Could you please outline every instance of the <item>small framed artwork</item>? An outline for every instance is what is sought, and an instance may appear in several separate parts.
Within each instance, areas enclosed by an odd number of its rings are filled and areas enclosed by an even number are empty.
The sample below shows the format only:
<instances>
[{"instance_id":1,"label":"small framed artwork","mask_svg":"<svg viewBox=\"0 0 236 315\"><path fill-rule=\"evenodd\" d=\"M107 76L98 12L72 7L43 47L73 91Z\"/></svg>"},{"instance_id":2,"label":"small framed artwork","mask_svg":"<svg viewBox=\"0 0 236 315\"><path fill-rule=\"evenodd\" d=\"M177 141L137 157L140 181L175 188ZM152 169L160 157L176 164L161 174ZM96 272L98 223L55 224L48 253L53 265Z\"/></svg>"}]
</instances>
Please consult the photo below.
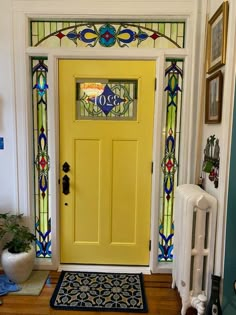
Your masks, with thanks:
<instances>
[{"instance_id":1,"label":"small framed artwork","mask_svg":"<svg viewBox=\"0 0 236 315\"><path fill-rule=\"evenodd\" d=\"M209 21L208 23L207 42L207 73L211 73L226 63L226 58L227 34L228 16L228 1L224 1Z\"/></svg>"},{"instance_id":2,"label":"small framed artwork","mask_svg":"<svg viewBox=\"0 0 236 315\"><path fill-rule=\"evenodd\" d=\"M206 79L206 96L205 117L205 123L210 124L214 124L219 123L221 122L222 102L222 94L223 76L221 71L218 71Z\"/></svg>"}]
</instances>

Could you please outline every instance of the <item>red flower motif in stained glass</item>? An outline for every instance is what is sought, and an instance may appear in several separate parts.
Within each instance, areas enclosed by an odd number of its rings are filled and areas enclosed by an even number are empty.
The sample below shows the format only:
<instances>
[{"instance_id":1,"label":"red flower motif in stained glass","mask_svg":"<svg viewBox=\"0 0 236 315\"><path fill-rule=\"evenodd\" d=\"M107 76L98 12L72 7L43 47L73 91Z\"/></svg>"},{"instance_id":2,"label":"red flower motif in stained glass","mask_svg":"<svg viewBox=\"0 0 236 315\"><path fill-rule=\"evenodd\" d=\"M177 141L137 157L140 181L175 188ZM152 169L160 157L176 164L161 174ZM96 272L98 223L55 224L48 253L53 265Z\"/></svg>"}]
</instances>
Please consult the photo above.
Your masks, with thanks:
<instances>
[{"instance_id":1,"label":"red flower motif in stained glass","mask_svg":"<svg viewBox=\"0 0 236 315\"><path fill-rule=\"evenodd\" d=\"M102 37L108 41L110 39L114 37L110 32L106 31L101 37Z\"/></svg>"},{"instance_id":2,"label":"red flower motif in stained glass","mask_svg":"<svg viewBox=\"0 0 236 315\"><path fill-rule=\"evenodd\" d=\"M153 33L150 37L154 40L155 40L160 36L156 33Z\"/></svg>"},{"instance_id":3,"label":"red flower motif in stained glass","mask_svg":"<svg viewBox=\"0 0 236 315\"><path fill-rule=\"evenodd\" d=\"M171 160L170 158L166 164L165 164L169 172L170 172L172 168L174 165L172 161Z\"/></svg>"},{"instance_id":4,"label":"red flower motif in stained glass","mask_svg":"<svg viewBox=\"0 0 236 315\"><path fill-rule=\"evenodd\" d=\"M43 170L47 165L49 163L46 161L44 157L43 156L39 162L40 165Z\"/></svg>"},{"instance_id":5,"label":"red flower motif in stained glass","mask_svg":"<svg viewBox=\"0 0 236 315\"><path fill-rule=\"evenodd\" d=\"M60 30L56 35L59 39L62 39L65 35L63 33L62 34Z\"/></svg>"}]
</instances>

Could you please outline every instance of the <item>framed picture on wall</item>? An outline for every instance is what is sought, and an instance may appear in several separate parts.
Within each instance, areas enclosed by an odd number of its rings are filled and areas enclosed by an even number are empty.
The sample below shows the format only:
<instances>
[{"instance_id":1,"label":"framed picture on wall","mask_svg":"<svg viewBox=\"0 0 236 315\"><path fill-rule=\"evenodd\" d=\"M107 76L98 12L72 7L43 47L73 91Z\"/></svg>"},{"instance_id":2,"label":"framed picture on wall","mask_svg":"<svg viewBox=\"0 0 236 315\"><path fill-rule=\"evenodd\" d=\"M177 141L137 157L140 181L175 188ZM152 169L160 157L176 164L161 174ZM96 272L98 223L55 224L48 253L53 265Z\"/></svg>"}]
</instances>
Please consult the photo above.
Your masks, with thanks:
<instances>
[{"instance_id":1,"label":"framed picture on wall","mask_svg":"<svg viewBox=\"0 0 236 315\"><path fill-rule=\"evenodd\" d=\"M227 34L228 16L228 1L222 3L222 4L211 18L208 23L207 42L207 73L211 73L226 63L226 58Z\"/></svg>"},{"instance_id":2,"label":"framed picture on wall","mask_svg":"<svg viewBox=\"0 0 236 315\"><path fill-rule=\"evenodd\" d=\"M206 96L205 117L205 123L210 124L214 124L219 123L221 122L222 102L222 92L223 80L223 76L221 71L218 71L206 79Z\"/></svg>"}]
</instances>

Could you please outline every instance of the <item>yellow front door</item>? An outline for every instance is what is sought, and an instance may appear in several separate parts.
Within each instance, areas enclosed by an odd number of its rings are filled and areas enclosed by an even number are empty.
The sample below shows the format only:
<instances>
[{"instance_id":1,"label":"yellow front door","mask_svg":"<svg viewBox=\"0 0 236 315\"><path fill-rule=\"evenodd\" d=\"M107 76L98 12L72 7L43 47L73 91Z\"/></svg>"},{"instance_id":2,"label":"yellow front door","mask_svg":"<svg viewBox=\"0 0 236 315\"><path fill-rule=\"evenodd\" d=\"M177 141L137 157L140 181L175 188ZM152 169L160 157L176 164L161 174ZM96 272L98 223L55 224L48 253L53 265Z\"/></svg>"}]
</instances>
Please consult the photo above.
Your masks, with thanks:
<instances>
[{"instance_id":1,"label":"yellow front door","mask_svg":"<svg viewBox=\"0 0 236 315\"><path fill-rule=\"evenodd\" d=\"M60 227L61 263L111 264L128 265L149 265L150 216L152 144L154 101L155 61L119 60L59 60L60 140L60 172L61 182L60 205Z\"/></svg>"}]
</instances>

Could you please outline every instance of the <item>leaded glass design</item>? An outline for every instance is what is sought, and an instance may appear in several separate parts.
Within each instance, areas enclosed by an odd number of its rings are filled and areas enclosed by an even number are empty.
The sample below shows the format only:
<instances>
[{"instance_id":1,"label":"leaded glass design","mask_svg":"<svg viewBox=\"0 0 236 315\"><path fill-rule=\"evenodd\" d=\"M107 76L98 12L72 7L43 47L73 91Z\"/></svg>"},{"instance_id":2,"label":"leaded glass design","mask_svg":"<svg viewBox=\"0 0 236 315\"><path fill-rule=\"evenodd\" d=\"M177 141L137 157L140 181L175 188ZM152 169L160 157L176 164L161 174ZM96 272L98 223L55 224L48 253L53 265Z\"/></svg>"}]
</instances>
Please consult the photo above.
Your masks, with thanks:
<instances>
[{"instance_id":1,"label":"leaded glass design","mask_svg":"<svg viewBox=\"0 0 236 315\"><path fill-rule=\"evenodd\" d=\"M76 21L31 21L31 46L45 47L49 48L70 47L100 47L111 48L109 47L122 48L126 47L135 48L184 48L185 23L180 21L176 22L144 22L140 23L134 22L94 22L90 21L86 22Z\"/></svg>"},{"instance_id":2,"label":"leaded glass design","mask_svg":"<svg viewBox=\"0 0 236 315\"><path fill-rule=\"evenodd\" d=\"M104 80L98 79L89 81L88 79L84 80L82 79L76 81L76 92L77 114L77 119L102 119L125 120L132 120L136 119L137 107L137 80Z\"/></svg>"},{"instance_id":3,"label":"leaded glass design","mask_svg":"<svg viewBox=\"0 0 236 315\"><path fill-rule=\"evenodd\" d=\"M174 194L177 183L178 173L178 158L179 152L180 130L180 120L182 100L183 70L183 60L170 59L166 61L165 80L165 93L166 119L165 126L163 129L163 134L164 144L163 157L161 165L162 171L162 189L160 201L159 249L158 261L162 261L169 262L173 261L173 239L174 231L173 214Z\"/></svg>"},{"instance_id":4,"label":"leaded glass design","mask_svg":"<svg viewBox=\"0 0 236 315\"><path fill-rule=\"evenodd\" d=\"M47 93L48 89L47 78L48 68L47 63L47 59L39 57L34 57L31 59L32 69L32 97L33 113L34 143L34 172L35 204L35 225L37 241L36 242L36 256L48 258L51 257L51 216L49 206L49 175L50 159L48 153L48 133L47 110Z\"/></svg>"}]
</instances>

